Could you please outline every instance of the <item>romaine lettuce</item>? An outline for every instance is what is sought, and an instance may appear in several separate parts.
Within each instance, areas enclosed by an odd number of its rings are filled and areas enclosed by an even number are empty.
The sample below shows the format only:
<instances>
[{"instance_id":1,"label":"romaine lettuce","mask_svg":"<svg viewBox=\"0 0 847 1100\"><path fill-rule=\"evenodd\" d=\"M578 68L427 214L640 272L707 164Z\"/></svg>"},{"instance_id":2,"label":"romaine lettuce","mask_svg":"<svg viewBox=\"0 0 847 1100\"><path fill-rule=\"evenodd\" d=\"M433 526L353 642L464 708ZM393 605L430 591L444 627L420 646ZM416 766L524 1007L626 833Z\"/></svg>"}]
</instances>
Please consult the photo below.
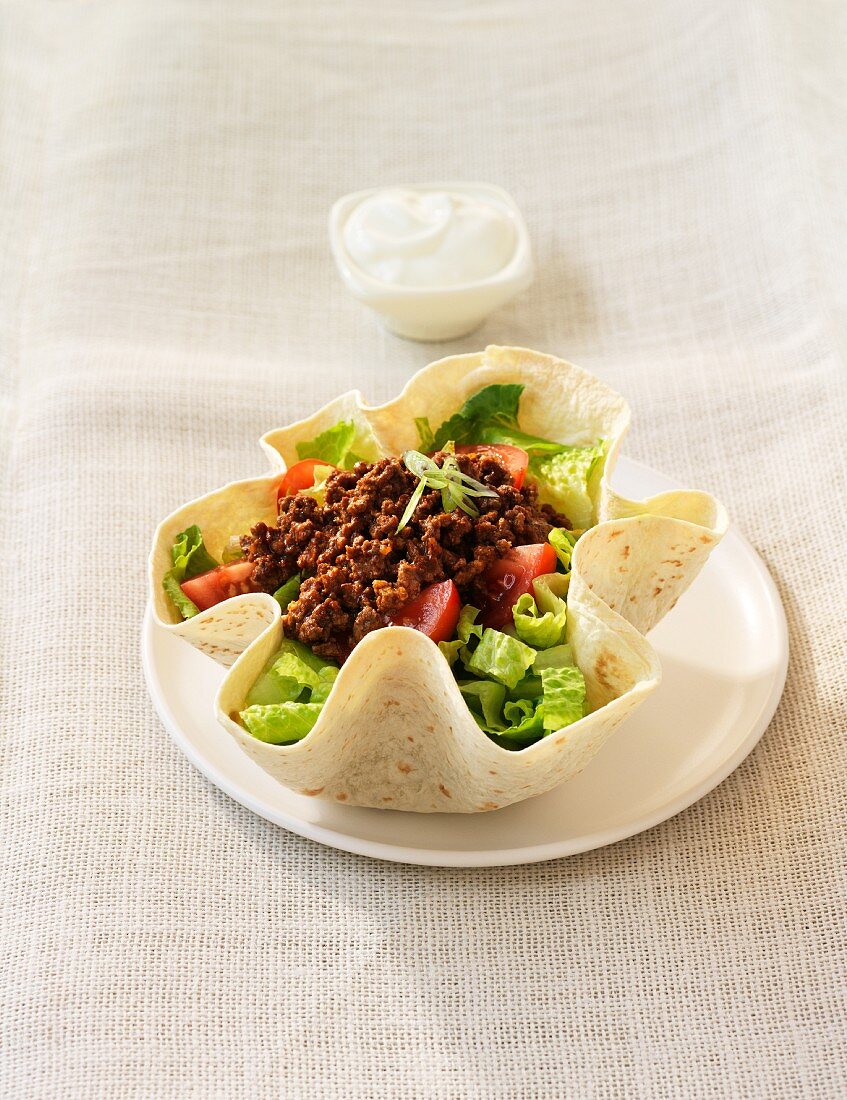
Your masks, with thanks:
<instances>
[{"instance_id":1,"label":"romaine lettuce","mask_svg":"<svg viewBox=\"0 0 847 1100\"><path fill-rule=\"evenodd\" d=\"M297 453L300 460L311 458L317 459L336 467L342 467L352 447L356 437L356 424L352 420L341 421L318 435L314 440L297 442Z\"/></svg>"},{"instance_id":2,"label":"romaine lettuce","mask_svg":"<svg viewBox=\"0 0 847 1100\"><path fill-rule=\"evenodd\" d=\"M476 648L469 657L462 653L463 664L468 671L481 677L504 684L508 688L515 688L533 662L536 651L518 639L491 628L486 628Z\"/></svg>"},{"instance_id":3,"label":"romaine lettuce","mask_svg":"<svg viewBox=\"0 0 847 1100\"><path fill-rule=\"evenodd\" d=\"M541 675L543 687L543 725L545 730L552 731L557 730L582 718L585 713L586 687L584 678L580 670L574 666L542 668Z\"/></svg>"},{"instance_id":4,"label":"romaine lettuce","mask_svg":"<svg viewBox=\"0 0 847 1100\"><path fill-rule=\"evenodd\" d=\"M501 747L513 750L524 748L550 733L579 719L586 713L584 678L574 663L571 647L565 642L566 608L565 597L569 585L570 575L556 573L541 576L534 581L535 600L528 593L518 601L513 612L516 636L476 625L477 609L467 606L462 609L455 639L438 646L452 665L460 658L463 669L474 678L457 676L458 687L477 724Z\"/></svg>"},{"instance_id":5,"label":"romaine lettuce","mask_svg":"<svg viewBox=\"0 0 847 1100\"><path fill-rule=\"evenodd\" d=\"M318 671L318 684L311 688L310 701L314 703L321 703L325 702L329 694L340 671L337 667L330 665L326 665Z\"/></svg>"},{"instance_id":6,"label":"romaine lettuce","mask_svg":"<svg viewBox=\"0 0 847 1100\"><path fill-rule=\"evenodd\" d=\"M574 547L579 537L576 533L565 528L552 528L548 535L548 541L553 548L564 572L569 572L571 568L571 560Z\"/></svg>"},{"instance_id":7,"label":"romaine lettuce","mask_svg":"<svg viewBox=\"0 0 847 1100\"><path fill-rule=\"evenodd\" d=\"M292 639L284 638L269 664L250 690L246 700L246 706L278 704L286 702L324 702L339 671L335 664L323 660L304 645Z\"/></svg>"},{"instance_id":8,"label":"romaine lettuce","mask_svg":"<svg viewBox=\"0 0 847 1100\"><path fill-rule=\"evenodd\" d=\"M591 526L594 520L594 507L590 492L590 482L595 469L605 455L605 441L601 440L592 445L560 447L559 452L543 459L532 461L530 471L537 483L540 501L551 505L558 511L564 513L576 529L585 529Z\"/></svg>"},{"instance_id":9,"label":"romaine lettuce","mask_svg":"<svg viewBox=\"0 0 847 1100\"><path fill-rule=\"evenodd\" d=\"M457 625L457 637L451 641L438 643L438 647L452 667L457 658L464 653L470 658L470 645L471 639L481 640L483 632L483 627L474 622L480 610L470 605L465 605L461 610Z\"/></svg>"},{"instance_id":10,"label":"romaine lettuce","mask_svg":"<svg viewBox=\"0 0 847 1100\"><path fill-rule=\"evenodd\" d=\"M449 440L458 443L508 443L526 449L530 455L555 454L563 445L521 431L518 424L518 409L524 386L520 384L493 384L483 388L467 399L459 411L452 416L433 432L426 417L414 420L419 434L421 451L430 451L442 448Z\"/></svg>"},{"instance_id":11,"label":"romaine lettuce","mask_svg":"<svg viewBox=\"0 0 847 1100\"><path fill-rule=\"evenodd\" d=\"M557 645L537 653L533 662L532 671L533 676L540 676L541 671L546 668L556 668L570 666L575 666L571 646L568 643ZM540 692L540 679L539 681L539 694Z\"/></svg>"},{"instance_id":12,"label":"romaine lettuce","mask_svg":"<svg viewBox=\"0 0 847 1100\"><path fill-rule=\"evenodd\" d=\"M317 459L337 468L350 469L359 461L374 461L379 458L379 448L371 430L359 428L352 419L339 422L318 435L314 440L297 442L297 453L300 460L311 458Z\"/></svg>"},{"instance_id":13,"label":"romaine lettuce","mask_svg":"<svg viewBox=\"0 0 847 1100\"><path fill-rule=\"evenodd\" d=\"M466 680L458 682L459 689L469 708L480 726L487 732L496 732L506 727L501 715L506 693L505 687L501 684L486 680Z\"/></svg>"},{"instance_id":14,"label":"romaine lettuce","mask_svg":"<svg viewBox=\"0 0 847 1100\"><path fill-rule=\"evenodd\" d=\"M183 592L180 585L183 580L191 578L214 568L219 564L208 552L205 546L200 528L194 524L177 535L171 551L173 567L163 578L163 586L166 592L185 620L199 614L199 608Z\"/></svg>"},{"instance_id":15,"label":"romaine lettuce","mask_svg":"<svg viewBox=\"0 0 847 1100\"><path fill-rule=\"evenodd\" d=\"M516 632L519 639L528 645L541 650L564 643L566 627L566 606L563 600L557 601L561 606L559 610L540 613L535 600L529 593L524 593L511 608Z\"/></svg>"},{"instance_id":16,"label":"romaine lettuce","mask_svg":"<svg viewBox=\"0 0 847 1100\"><path fill-rule=\"evenodd\" d=\"M541 575L533 580L533 590L539 609L544 613L551 612L555 614L561 611L564 606L570 582L570 574L552 573Z\"/></svg>"},{"instance_id":17,"label":"romaine lettuce","mask_svg":"<svg viewBox=\"0 0 847 1100\"><path fill-rule=\"evenodd\" d=\"M322 709L322 703L287 702L265 705L253 705L242 711L240 716L247 730L258 740L272 744L284 744L293 743L303 739L311 730L317 721Z\"/></svg>"}]
</instances>

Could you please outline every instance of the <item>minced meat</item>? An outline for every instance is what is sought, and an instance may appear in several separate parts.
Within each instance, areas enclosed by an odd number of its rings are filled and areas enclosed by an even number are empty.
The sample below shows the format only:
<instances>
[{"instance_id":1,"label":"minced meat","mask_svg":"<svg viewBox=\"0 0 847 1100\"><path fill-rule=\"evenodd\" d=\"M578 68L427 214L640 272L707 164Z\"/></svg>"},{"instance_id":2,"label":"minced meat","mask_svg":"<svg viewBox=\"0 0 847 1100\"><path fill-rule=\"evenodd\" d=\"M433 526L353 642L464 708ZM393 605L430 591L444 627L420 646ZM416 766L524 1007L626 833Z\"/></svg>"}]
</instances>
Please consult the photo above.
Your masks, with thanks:
<instances>
[{"instance_id":1,"label":"minced meat","mask_svg":"<svg viewBox=\"0 0 847 1100\"><path fill-rule=\"evenodd\" d=\"M489 454L465 454L456 456L461 470L497 491L497 498L473 498L481 514L472 518L459 509L445 513L439 490L425 490L410 521L398 534L396 527L419 481L398 458L385 458L371 464L362 462L349 471L334 472L326 481L324 505L304 492L282 498L277 527L259 523L240 541L247 559L255 563L254 582L271 593L298 571L304 577L298 597L283 614L283 631L325 658L343 660L355 643L372 630L385 626L391 615L420 594L422 587L452 578L464 603L479 605L484 597L483 576L492 562L506 555L513 546L545 542L551 526L569 526L568 521L547 506L538 506L535 487L516 488L502 465ZM439 452L433 458L440 465L445 456Z\"/></svg>"}]
</instances>

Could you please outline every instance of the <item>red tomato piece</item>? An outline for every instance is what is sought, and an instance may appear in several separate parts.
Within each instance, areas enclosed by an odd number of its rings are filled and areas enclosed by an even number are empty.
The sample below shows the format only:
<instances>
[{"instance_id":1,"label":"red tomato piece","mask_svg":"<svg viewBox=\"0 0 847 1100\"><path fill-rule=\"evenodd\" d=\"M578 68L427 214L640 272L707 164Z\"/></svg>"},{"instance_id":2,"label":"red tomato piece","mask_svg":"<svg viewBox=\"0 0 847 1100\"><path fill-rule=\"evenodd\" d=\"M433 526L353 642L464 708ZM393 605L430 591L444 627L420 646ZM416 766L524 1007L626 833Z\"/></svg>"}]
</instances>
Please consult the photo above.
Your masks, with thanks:
<instances>
[{"instance_id":1,"label":"red tomato piece","mask_svg":"<svg viewBox=\"0 0 847 1100\"><path fill-rule=\"evenodd\" d=\"M315 468L320 466L333 468L329 463L318 459L309 458L297 462L287 470L281 481L278 492L278 499L305 489L311 488L315 481Z\"/></svg>"},{"instance_id":2,"label":"red tomato piece","mask_svg":"<svg viewBox=\"0 0 847 1100\"><path fill-rule=\"evenodd\" d=\"M532 583L535 578L555 571L557 560L555 552L549 543L515 546L507 555L490 566L485 576L487 598L485 602L481 621L484 626L498 629L512 623L512 608L522 594L532 591Z\"/></svg>"},{"instance_id":3,"label":"red tomato piece","mask_svg":"<svg viewBox=\"0 0 847 1100\"><path fill-rule=\"evenodd\" d=\"M505 444L471 444L456 446L455 451L460 454L490 454L500 462L511 476L514 485L518 488L522 486L525 478L529 460L528 452L516 446Z\"/></svg>"},{"instance_id":4,"label":"red tomato piece","mask_svg":"<svg viewBox=\"0 0 847 1100\"><path fill-rule=\"evenodd\" d=\"M455 632L461 608L461 601L457 587L452 580L432 584L423 589L417 598L407 603L391 617L392 625L411 627L425 634L435 642L450 640Z\"/></svg>"},{"instance_id":5,"label":"red tomato piece","mask_svg":"<svg viewBox=\"0 0 847 1100\"><path fill-rule=\"evenodd\" d=\"M202 611L207 609L233 596L261 590L252 578L254 563L247 561L238 561L222 565L182 582L180 586L185 595Z\"/></svg>"}]
</instances>

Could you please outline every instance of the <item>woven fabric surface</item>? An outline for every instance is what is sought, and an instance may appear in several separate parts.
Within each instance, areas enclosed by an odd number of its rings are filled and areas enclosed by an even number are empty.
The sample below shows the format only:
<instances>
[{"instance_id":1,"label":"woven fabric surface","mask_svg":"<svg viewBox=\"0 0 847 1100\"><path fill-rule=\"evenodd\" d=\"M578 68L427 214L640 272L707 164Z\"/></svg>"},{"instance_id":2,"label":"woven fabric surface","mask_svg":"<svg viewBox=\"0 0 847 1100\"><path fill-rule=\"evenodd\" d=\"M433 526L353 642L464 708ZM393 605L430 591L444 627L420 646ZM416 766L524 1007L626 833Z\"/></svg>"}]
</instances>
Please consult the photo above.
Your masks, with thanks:
<instances>
[{"instance_id":1,"label":"woven fabric surface","mask_svg":"<svg viewBox=\"0 0 847 1100\"><path fill-rule=\"evenodd\" d=\"M205 0L51 2L0 7L0 363L2 367L2 533L7 582L1 637L0 1095L17 1099L172 1097L833 1097L845 1094L845 625L845 310L847 89L844 6L833 2L468 2ZM577 361L628 396L636 416L626 451L687 484L713 490L768 563L786 605L793 652L786 693L772 725L747 762L703 801L646 834L569 860L500 870L454 871L393 866L323 848L259 820L204 780L170 742L147 697L139 657L146 552L156 521L190 497L265 469L255 439L351 387L385 401L426 361L490 342L524 344ZM468 339L435 348L396 340L345 294L328 253L325 218L335 197L365 185L442 179L485 179L506 186L524 210L539 261L535 285Z\"/></svg>"}]
</instances>

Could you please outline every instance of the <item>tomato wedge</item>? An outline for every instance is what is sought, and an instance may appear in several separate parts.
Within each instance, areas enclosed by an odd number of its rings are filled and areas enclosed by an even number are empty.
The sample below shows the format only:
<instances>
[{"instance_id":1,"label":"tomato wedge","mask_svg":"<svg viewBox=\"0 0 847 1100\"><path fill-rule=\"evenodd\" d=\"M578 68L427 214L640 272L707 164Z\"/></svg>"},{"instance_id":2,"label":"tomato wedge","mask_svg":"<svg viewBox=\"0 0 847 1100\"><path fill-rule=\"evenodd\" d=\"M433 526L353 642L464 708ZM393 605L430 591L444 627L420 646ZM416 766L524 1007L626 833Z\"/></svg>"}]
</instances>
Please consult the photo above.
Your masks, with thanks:
<instances>
[{"instance_id":1,"label":"tomato wedge","mask_svg":"<svg viewBox=\"0 0 847 1100\"><path fill-rule=\"evenodd\" d=\"M502 464L510 475L516 488L520 488L523 484L525 478L529 460L528 452L516 446L505 444L471 444L456 446L456 453L463 454L490 454Z\"/></svg>"},{"instance_id":2,"label":"tomato wedge","mask_svg":"<svg viewBox=\"0 0 847 1100\"><path fill-rule=\"evenodd\" d=\"M252 580L254 563L247 561L238 561L222 565L182 582L180 586L183 592L201 611L209 608L233 596L262 590Z\"/></svg>"},{"instance_id":3,"label":"tomato wedge","mask_svg":"<svg viewBox=\"0 0 847 1100\"><path fill-rule=\"evenodd\" d=\"M555 552L549 543L516 546L504 557L491 565L485 575L486 597L481 621L484 626L498 629L512 623L512 608L520 596L532 590L532 582L537 577L555 571L557 560Z\"/></svg>"},{"instance_id":4,"label":"tomato wedge","mask_svg":"<svg viewBox=\"0 0 847 1100\"><path fill-rule=\"evenodd\" d=\"M287 470L281 481L278 491L278 499L305 489L311 488L315 480L315 468L320 466L335 469L332 465L319 459L309 458L297 462Z\"/></svg>"},{"instance_id":5,"label":"tomato wedge","mask_svg":"<svg viewBox=\"0 0 847 1100\"><path fill-rule=\"evenodd\" d=\"M425 634L435 642L450 640L455 632L461 608L461 601L457 587L452 580L432 584L423 589L417 598L407 603L391 617L391 624L411 627Z\"/></svg>"}]
</instances>

